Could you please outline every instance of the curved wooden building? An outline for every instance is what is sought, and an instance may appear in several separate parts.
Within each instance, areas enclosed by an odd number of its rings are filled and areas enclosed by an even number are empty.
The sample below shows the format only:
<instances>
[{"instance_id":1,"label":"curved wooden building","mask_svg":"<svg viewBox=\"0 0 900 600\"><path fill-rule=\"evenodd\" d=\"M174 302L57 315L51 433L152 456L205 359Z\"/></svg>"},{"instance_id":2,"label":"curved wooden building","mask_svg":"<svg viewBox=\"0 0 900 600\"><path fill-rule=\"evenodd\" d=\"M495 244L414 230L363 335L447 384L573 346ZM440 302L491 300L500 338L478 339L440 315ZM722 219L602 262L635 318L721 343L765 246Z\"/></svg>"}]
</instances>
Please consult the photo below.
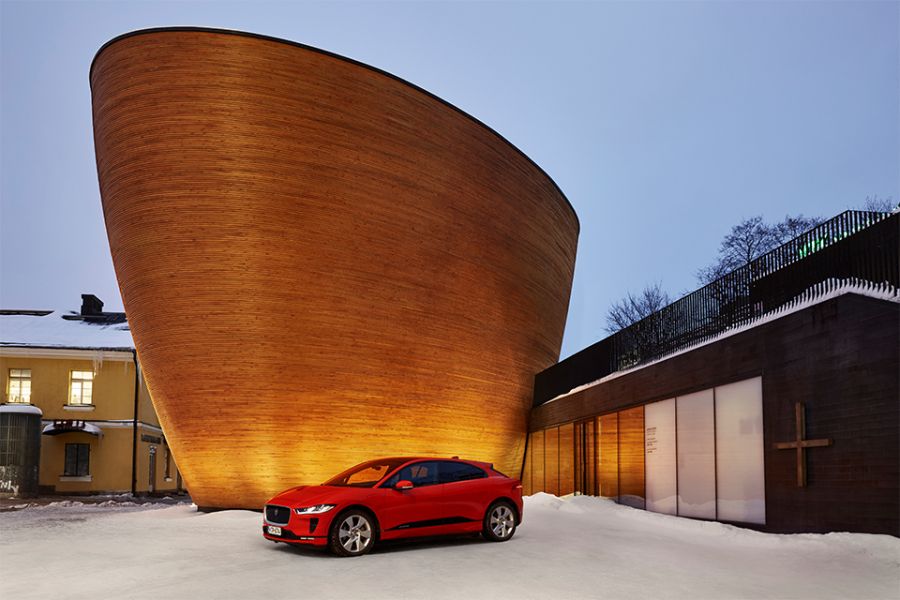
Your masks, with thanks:
<instances>
[{"instance_id":1,"label":"curved wooden building","mask_svg":"<svg viewBox=\"0 0 900 600\"><path fill-rule=\"evenodd\" d=\"M424 90L372 67L299 44L237 32L187 28L139 31L113 40L99 51L91 68L95 145L103 207L113 260L136 346L161 423L195 503L204 507L259 507L271 495L291 485L318 483L356 462L385 455L455 455L493 461L500 470L517 475L522 462L534 374L557 362L564 327L576 253L578 218L557 186L541 169L493 130Z\"/></svg>"}]
</instances>

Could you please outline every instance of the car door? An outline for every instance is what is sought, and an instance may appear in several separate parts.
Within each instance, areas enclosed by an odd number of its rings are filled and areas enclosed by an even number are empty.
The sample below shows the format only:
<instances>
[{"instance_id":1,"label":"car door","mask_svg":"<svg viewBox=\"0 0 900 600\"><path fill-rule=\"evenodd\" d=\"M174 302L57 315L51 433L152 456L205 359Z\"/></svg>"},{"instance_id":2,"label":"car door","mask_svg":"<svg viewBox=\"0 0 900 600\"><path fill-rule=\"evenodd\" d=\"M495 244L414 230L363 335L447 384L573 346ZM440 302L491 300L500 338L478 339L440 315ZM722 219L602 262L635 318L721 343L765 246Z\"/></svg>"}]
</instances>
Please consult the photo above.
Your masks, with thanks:
<instances>
[{"instance_id":1,"label":"car door","mask_svg":"<svg viewBox=\"0 0 900 600\"><path fill-rule=\"evenodd\" d=\"M486 472L475 466L464 462L448 461L441 461L439 467L440 479L443 484L443 497L444 511L447 517L453 520L461 530L469 530L476 522L479 528L486 509L485 485L488 476Z\"/></svg>"},{"instance_id":2,"label":"car door","mask_svg":"<svg viewBox=\"0 0 900 600\"><path fill-rule=\"evenodd\" d=\"M419 461L405 466L381 485L385 498L378 516L384 538L434 534L434 528L441 525L442 516L445 509L443 501L443 486L440 482L437 461ZM409 490L399 491L392 488L400 480L412 481L414 487Z\"/></svg>"}]
</instances>

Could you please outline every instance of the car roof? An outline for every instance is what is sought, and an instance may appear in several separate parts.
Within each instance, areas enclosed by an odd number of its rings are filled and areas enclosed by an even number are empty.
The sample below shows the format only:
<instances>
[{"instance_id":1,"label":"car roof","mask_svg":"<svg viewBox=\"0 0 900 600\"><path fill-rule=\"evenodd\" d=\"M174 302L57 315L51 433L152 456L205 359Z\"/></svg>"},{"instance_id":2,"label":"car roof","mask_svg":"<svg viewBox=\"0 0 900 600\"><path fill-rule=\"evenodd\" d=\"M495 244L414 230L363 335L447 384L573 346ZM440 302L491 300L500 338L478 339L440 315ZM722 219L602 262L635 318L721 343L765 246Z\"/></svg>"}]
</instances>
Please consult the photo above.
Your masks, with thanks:
<instances>
[{"instance_id":1,"label":"car roof","mask_svg":"<svg viewBox=\"0 0 900 600\"><path fill-rule=\"evenodd\" d=\"M415 461L444 461L459 462L476 465L486 470L490 470L493 469L493 464L487 462L461 458L457 457L435 456L412 456L408 457L387 457L373 460L396 461L401 461L404 463Z\"/></svg>"}]
</instances>

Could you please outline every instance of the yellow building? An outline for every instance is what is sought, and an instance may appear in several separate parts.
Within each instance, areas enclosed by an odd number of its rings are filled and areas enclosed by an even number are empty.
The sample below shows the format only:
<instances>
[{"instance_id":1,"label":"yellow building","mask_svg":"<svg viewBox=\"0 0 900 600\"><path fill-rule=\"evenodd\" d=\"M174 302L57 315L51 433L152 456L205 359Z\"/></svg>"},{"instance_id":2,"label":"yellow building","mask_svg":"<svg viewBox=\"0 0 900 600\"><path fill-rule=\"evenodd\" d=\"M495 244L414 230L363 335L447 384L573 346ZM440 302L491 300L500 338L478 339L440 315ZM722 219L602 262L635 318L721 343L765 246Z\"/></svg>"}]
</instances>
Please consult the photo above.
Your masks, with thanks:
<instances>
[{"instance_id":1,"label":"yellow building","mask_svg":"<svg viewBox=\"0 0 900 600\"><path fill-rule=\"evenodd\" d=\"M0 310L0 386L3 404L34 405L42 411L39 483L41 493L77 494L98 493L170 493L182 490L182 482L153 407L145 384L124 313L106 313L102 311L103 303L93 295L83 295L81 312Z\"/></svg>"}]
</instances>

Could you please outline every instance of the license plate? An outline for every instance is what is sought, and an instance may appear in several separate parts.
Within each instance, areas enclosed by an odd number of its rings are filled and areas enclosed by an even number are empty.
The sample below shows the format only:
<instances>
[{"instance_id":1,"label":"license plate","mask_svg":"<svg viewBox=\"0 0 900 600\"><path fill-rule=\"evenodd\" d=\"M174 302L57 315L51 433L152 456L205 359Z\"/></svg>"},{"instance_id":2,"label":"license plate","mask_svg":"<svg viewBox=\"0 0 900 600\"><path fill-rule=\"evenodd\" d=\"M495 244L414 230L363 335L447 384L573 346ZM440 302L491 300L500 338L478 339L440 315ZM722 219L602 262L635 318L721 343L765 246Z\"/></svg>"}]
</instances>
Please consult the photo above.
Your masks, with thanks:
<instances>
[{"instance_id":1,"label":"license plate","mask_svg":"<svg viewBox=\"0 0 900 600\"><path fill-rule=\"evenodd\" d=\"M276 536L280 536L282 535L282 531L281 527L271 526L267 526L267 530L268 534Z\"/></svg>"}]
</instances>

